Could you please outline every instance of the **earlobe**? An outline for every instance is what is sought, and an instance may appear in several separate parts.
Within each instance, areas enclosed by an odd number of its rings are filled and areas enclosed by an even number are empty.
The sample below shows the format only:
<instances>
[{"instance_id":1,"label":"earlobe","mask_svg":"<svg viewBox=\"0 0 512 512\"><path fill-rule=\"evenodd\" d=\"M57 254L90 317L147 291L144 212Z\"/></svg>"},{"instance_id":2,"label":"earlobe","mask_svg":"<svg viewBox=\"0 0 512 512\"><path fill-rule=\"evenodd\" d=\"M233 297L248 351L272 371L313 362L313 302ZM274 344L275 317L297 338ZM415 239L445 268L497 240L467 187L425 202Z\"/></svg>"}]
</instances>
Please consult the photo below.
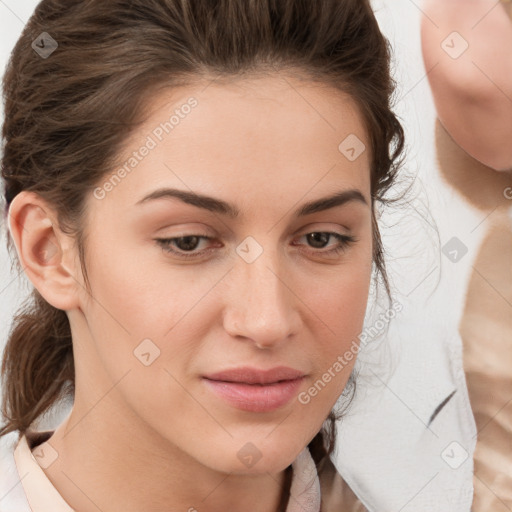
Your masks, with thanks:
<instances>
[{"instance_id":1,"label":"earlobe","mask_svg":"<svg viewBox=\"0 0 512 512\"><path fill-rule=\"evenodd\" d=\"M21 264L27 276L34 286L48 303L61 310L68 310L78 307L77 278L74 274L75 268L67 265L67 261L74 261L71 244L68 236L59 229L55 212L40 196L32 192L22 191L13 200L10 206L8 216L9 230L15 246Z\"/></svg>"}]
</instances>

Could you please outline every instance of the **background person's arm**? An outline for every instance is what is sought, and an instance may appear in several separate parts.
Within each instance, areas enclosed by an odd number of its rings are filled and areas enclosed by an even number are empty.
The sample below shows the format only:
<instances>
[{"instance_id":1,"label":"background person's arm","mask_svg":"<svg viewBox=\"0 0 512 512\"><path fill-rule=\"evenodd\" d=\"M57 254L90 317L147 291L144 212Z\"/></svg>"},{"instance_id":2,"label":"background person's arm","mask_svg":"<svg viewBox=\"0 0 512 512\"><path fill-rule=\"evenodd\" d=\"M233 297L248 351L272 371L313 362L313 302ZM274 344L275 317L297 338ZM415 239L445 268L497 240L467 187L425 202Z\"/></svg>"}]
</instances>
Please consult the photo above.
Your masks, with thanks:
<instances>
[{"instance_id":1,"label":"background person's arm","mask_svg":"<svg viewBox=\"0 0 512 512\"><path fill-rule=\"evenodd\" d=\"M471 156L491 168L502 171L512 169L512 22L509 16L511 10L510 5L501 4L494 0L425 0L422 7L424 14L421 27L423 57L427 71L431 70L428 75L439 119L456 142Z\"/></svg>"}]
</instances>

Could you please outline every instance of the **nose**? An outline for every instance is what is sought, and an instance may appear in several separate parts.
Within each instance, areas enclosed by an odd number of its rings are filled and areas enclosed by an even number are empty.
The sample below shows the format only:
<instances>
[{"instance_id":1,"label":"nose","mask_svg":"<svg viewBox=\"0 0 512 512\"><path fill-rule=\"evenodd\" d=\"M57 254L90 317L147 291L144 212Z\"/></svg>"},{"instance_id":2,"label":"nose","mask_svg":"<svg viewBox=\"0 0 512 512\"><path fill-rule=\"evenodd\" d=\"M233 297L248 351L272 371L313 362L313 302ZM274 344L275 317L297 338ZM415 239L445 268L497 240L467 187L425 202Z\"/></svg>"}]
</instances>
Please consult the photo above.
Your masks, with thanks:
<instances>
[{"instance_id":1,"label":"nose","mask_svg":"<svg viewBox=\"0 0 512 512\"><path fill-rule=\"evenodd\" d=\"M276 346L284 342L299 331L301 321L300 312L297 308L302 303L293 292L293 286L288 275L271 256L264 252L256 261L249 263L239 260L230 275L223 319L225 329L231 336L248 339L260 349L268 349Z\"/></svg>"}]
</instances>

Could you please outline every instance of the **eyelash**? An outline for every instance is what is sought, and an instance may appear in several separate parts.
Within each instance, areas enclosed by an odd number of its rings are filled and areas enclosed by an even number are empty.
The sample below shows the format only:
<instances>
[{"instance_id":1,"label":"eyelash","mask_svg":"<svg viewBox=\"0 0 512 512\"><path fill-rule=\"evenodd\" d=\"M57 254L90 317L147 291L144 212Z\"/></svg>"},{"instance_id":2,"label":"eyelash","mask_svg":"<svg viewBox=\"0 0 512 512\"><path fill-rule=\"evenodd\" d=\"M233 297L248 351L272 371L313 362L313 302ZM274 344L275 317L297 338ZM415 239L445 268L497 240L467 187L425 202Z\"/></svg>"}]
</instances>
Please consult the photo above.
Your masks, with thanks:
<instances>
[{"instance_id":1,"label":"eyelash","mask_svg":"<svg viewBox=\"0 0 512 512\"><path fill-rule=\"evenodd\" d=\"M178 251L170 248L171 243L177 240L188 238L197 238L209 240L214 239L211 237L194 234L177 237L162 239L155 239L155 240L165 252L170 253L180 258L188 259L189 258L198 258L212 251L212 249L208 249L198 252L190 253ZM337 255L347 250L350 245L358 241L358 238L348 235L344 235L334 232L315 231L302 235L302 237L312 234L327 234L339 240L340 244L336 247L326 251L314 250L311 252L324 256Z\"/></svg>"}]
</instances>

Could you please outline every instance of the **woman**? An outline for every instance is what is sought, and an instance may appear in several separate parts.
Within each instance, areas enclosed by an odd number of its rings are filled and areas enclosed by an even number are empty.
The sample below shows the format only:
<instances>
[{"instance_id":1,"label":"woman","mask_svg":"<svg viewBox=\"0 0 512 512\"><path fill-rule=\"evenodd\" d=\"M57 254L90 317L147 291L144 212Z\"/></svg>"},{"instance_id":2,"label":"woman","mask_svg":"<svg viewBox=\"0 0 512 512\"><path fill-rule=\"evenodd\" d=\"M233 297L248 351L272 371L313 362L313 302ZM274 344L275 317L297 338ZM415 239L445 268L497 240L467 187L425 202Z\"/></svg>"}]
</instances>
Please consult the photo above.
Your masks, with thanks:
<instances>
[{"instance_id":1,"label":"woman","mask_svg":"<svg viewBox=\"0 0 512 512\"><path fill-rule=\"evenodd\" d=\"M20 432L15 457L26 497L33 510L198 510L305 511L364 509L333 469L328 456L334 448L334 407L342 393L349 394L371 279L380 275L389 294L375 209L395 180L404 141L402 128L389 106L393 88L389 70L389 47L366 0L308 2L227 0L218 2L173 0L42 1L14 49L4 80L5 110L3 172L9 229L18 260L34 286L34 304L15 320L3 358L5 426L0 433ZM66 393L73 395L73 410L55 431L40 433L30 426Z\"/></svg>"}]
</instances>

